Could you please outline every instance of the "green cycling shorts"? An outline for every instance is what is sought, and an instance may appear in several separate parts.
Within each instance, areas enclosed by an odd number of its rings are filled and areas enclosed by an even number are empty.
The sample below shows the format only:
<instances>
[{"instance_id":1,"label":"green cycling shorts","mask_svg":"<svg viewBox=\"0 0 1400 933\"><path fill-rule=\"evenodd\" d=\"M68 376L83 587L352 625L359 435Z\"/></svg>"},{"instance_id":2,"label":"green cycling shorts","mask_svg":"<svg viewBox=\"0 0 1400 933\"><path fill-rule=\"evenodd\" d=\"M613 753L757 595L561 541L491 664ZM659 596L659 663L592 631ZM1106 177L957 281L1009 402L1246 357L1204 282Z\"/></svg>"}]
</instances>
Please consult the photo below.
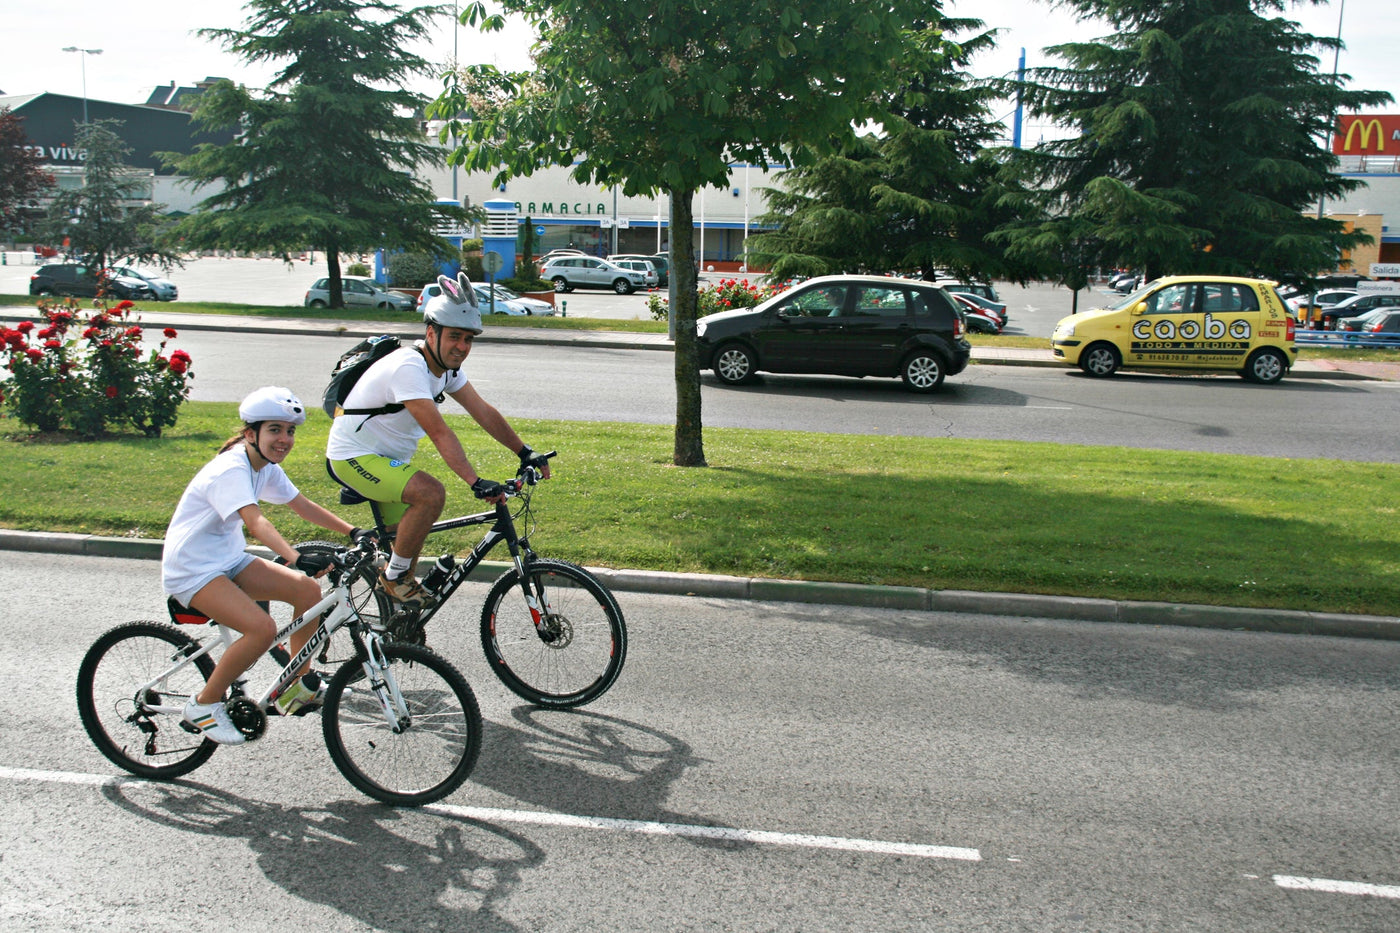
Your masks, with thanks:
<instances>
[{"instance_id":1,"label":"green cycling shorts","mask_svg":"<svg viewBox=\"0 0 1400 933\"><path fill-rule=\"evenodd\" d=\"M383 522L388 526L396 525L408 508L403 501L403 493L409 481L419 471L411 465L411 461L401 461L378 455L367 455L343 460L328 460L332 473L341 483L379 504L379 509Z\"/></svg>"}]
</instances>

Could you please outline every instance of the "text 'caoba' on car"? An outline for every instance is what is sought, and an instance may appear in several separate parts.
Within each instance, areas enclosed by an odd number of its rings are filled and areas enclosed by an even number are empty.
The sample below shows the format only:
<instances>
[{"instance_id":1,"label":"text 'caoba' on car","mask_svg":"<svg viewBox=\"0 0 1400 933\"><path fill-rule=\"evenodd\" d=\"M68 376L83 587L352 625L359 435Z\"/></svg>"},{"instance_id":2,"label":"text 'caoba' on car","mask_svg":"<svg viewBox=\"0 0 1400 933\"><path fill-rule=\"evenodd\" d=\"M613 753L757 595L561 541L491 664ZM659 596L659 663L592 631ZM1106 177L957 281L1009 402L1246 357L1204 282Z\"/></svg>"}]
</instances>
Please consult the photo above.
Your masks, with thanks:
<instances>
[{"instance_id":1,"label":"text 'caoba' on car","mask_svg":"<svg viewBox=\"0 0 1400 933\"><path fill-rule=\"evenodd\" d=\"M1232 371L1250 381L1267 384L1277 383L1297 359L1294 321L1272 282L1257 279L1215 276L1174 276L1151 281L1111 307L1068 316L1059 321L1052 336L1054 357L1093 376L1107 377L1121 368Z\"/></svg>"}]
</instances>

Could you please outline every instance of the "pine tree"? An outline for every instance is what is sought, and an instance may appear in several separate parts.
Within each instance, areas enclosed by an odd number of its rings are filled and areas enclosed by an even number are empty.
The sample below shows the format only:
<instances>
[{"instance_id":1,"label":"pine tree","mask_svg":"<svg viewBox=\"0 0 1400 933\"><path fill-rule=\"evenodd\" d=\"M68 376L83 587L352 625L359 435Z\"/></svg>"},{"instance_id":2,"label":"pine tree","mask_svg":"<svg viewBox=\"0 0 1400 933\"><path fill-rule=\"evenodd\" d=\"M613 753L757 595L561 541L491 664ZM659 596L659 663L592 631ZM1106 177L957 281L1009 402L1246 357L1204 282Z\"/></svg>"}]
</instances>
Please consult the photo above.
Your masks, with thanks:
<instances>
[{"instance_id":1,"label":"pine tree","mask_svg":"<svg viewBox=\"0 0 1400 933\"><path fill-rule=\"evenodd\" d=\"M470 214L459 207L434 205L434 191L412 174L420 167L444 159L440 149L428 142L418 122L426 99L402 88L407 79L430 70L427 61L405 50L444 11L442 7L401 8L389 3L355 0L251 0L249 19L241 30L203 30L249 62L286 62L263 94L222 81L204 93L194 119L210 130L232 130L236 138L225 146L208 145L171 162L202 185L222 186L176 229L186 248L224 248L273 251L282 255L308 247L325 252L332 307L341 306L340 255L388 247L451 255L454 247L433 233L443 216L465 221Z\"/></svg>"},{"instance_id":2,"label":"pine tree","mask_svg":"<svg viewBox=\"0 0 1400 933\"><path fill-rule=\"evenodd\" d=\"M1324 145L1337 112L1388 102L1387 92L1341 90L1348 77L1320 73L1315 50L1335 47L1335 40L1308 35L1279 15L1283 0L1065 0L1080 16L1104 18L1116 31L1105 38L1048 49L1068 64L1035 70L1022 91L1031 111L1077 131L1075 136L1046 143L1018 159L1014 166L1041 195L1043 215L1006 230L1009 240L1027 254L1091 256L1106 264L1141 268L1149 277L1164 272L1259 275L1294 280L1334 266L1338 252L1367 241L1366 234L1347 232L1341 223L1315 215L1319 198L1338 198L1361 183L1332 173L1337 161Z\"/></svg>"}]
</instances>

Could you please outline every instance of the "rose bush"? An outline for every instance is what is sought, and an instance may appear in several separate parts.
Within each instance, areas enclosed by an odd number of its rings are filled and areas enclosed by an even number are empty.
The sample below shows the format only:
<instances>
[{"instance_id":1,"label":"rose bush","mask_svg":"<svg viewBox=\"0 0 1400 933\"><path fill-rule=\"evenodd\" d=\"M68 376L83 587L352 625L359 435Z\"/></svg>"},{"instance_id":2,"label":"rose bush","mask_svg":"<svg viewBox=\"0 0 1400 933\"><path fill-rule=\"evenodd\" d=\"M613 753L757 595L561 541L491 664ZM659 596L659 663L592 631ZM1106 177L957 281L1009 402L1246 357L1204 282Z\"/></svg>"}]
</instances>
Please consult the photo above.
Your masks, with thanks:
<instances>
[{"instance_id":1,"label":"rose bush","mask_svg":"<svg viewBox=\"0 0 1400 933\"><path fill-rule=\"evenodd\" d=\"M697 293L697 318L723 310L753 307L777 293L778 289L770 285L757 286L750 282L740 279L726 279L715 285L700 289ZM657 292L648 296L648 309L653 320L668 320L669 302Z\"/></svg>"},{"instance_id":2,"label":"rose bush","mask_svg":"<svg viewBox=\"0 0 1400 933\"><path fill-rule=\"evenodd\" d=\"M126 424L148 437L157 437L176 422L179 405L190 395L190 354L178 349L166 354L167 345L178 333L167 327L159 344L143 356L141 349L144 333L131 301L123 301L108 310L101 301L83 317L72 298L60 304L41 302L42 328L27 320L12 329L0 327L0 358L10 378L0 384L0 402L17 420L46 433L67 428L87 438Z\"/></svg>"}]
</instances>

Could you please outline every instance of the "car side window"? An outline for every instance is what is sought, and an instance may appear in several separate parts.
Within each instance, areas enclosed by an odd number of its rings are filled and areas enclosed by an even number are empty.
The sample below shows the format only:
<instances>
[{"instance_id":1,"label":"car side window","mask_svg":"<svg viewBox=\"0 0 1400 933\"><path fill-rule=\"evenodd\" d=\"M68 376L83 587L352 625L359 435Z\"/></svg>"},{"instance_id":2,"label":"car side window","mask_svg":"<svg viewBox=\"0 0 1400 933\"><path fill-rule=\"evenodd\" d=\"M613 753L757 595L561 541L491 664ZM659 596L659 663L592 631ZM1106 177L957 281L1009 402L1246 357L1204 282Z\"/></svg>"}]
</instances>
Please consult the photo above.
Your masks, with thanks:
<instances>
[{"instance_id":1,"label":"car side window","mask_svg":"<svg viewBox=\"0 0 1400 933\"><path fill-rule=\"evenodd\" d=\"M849 316L858 317L906 317L909 310L905 290L896 288L863 286L858 289Z\"/></svg>"},{"instance_id":2,"label":"car side window","mask_svg":"<svg viewBox=\"0 0 1400 933\"><path fill-rule=\"evenodd\" d=\"M846 290L845 286L824 286L810 289L800 292L778 307L779 313L789 316L812 317L829 317L838 316L845 304Z\"/></svg>"},{"instance_id":3,"label":"car side window","mask_svg":"<svg viewBox=\"0 0 1400 933\"><path fill-rule=\"evenodd\" d=\"M1203 294L1203 311L1213 313L1255 311L1259 310L1257 297L1253 289L1238 284L1220 283L1207 283L1201 286Z\"/></svg>"},{"instance_id":4,"label":"car side window","mask_svg":"<svg viewBox=\"0 0 1400 933\"><path fill-rule=\"evenodd\" d=\"M935 315L942 311L951 314L955 314L956 306L953 299L943 292L918 289L911 292L910 300L912 309L915 315L921 317Z\"/></svg>"},{"instance_id":5,"label":"car side window","mask_svg":"<svg viewBox=\"0 0 1400 933\"><path fill-rule=\"evenodd\" d=\"M1179 314L1190 313L1195 310L1194 293L1194 286L1188 282L1163 288L1149 296L1146 300L1148 314Z\"/></svg>"}]
</instances>

